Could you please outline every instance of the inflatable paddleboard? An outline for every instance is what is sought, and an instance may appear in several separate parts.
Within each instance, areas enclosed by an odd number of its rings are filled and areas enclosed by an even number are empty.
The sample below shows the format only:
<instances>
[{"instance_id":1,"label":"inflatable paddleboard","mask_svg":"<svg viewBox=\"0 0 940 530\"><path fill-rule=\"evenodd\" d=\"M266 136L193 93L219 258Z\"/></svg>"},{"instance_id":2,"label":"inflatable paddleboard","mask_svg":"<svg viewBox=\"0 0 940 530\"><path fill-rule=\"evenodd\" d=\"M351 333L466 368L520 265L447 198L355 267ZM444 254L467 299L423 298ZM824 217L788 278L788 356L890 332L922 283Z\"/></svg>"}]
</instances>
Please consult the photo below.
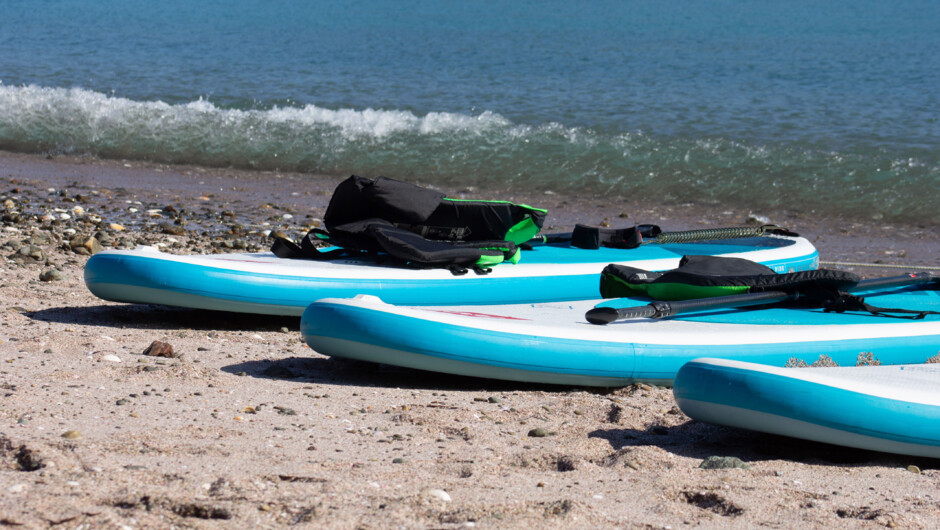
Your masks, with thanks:
<instances>
[{"instance_id":1,"label":"inflatable paddleboard","mask_svg":"<svg viewBox=\"0 0 940 530\"><path fill-rule=\"evenodd\" d=\"M675 381L674 393L680 409L694 420L857 448L940 459L940 364L822 368L782 368L721 359L697 359L680 368Z\"/></svg>"},{"instance_id":2,"label":"inflatable paddleboard","mask_svg":"<svg viewBox=\"0 0 940 530\"><path fill-rule=\"evenodd\" d=\"M265 314L300 315L310 302L327 297L350 297L360 294L375 295L390 303L413 305L453 304L487 304L596 298L599 294L598 275L607 263L619 263L650 270L664 270L676 267L681 257L687 254L716 255L741 257L764 263L778 272L809 270L817 268L818 254L812 244L799 237L765 236L705 242L644 245L635 249L604 248L589 250L558 244L537 245L533 250L524 251L521 263L496 265L489 274L479 275L472 272L457 277L446 269L418 269L378 264L366 258L323 261L281 259L270 253L195 255L173 255L148 247L131 250L107 250L91 256L85 268L85 283L92 293L104 300Z\"/></svg>"},{"instance_id":3,"label":"inflatable paddleboard","mask_svg":"<svg viewBox=\"0 0 940 530\"><path fill-rule=\"evenodd\" d=\"M387 304L370 295L350 299L324 299L310 305L302 316L301 331L307 344L320 354L448 373L506 380L593 386L622 386L642 381L670 385L681 365L702 356L744 360L782 367L795 358L811 364L825 354L841 365L854 365L861 352L870 352L884 364L921 363L940 351L940 315L930 315L921 321L854 313L827 313L821 310L783 308L745 309L717 309L660 320L628 319L601 326L589 324L583 315L599 301L580 301L488 306L409 307ZM865 295L871 305L928 310L940 310L940 290L900 288L890 292ZM636 306L648 304L648 299L626 298L602 302L611 305Z\"/></svg>"}]
</instances>

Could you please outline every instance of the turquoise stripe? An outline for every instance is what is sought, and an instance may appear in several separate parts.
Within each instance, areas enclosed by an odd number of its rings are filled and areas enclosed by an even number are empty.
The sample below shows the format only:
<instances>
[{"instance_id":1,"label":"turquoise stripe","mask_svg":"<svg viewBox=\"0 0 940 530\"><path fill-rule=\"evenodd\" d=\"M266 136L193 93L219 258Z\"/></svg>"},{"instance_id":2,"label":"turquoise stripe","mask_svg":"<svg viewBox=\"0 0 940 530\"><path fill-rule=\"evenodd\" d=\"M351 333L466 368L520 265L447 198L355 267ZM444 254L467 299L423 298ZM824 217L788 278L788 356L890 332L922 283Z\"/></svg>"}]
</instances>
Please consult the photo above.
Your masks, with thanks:
<instances>
[{"instance_id":1,"label":"turquoise stripe","mask_svg":"<svg viewBox=\"0 0 940 530\"><path fill-rule=\"evenodd\" d=\"M900 442L922 445L940 446L940 406L906 402L888 398L874 396L779 375L702 363L690 362L679 371L674 392L677 400L690 400L744 408L797 420L846 432ZM938 343L938 337L933 337L934 349Z\"/></svg>"},{"instance_id":2,"label":"turquoise stripe","mask_svg":"<svg viewBox=\"0 0 940 530\"><path fill-rule=\"evenodd\" d=\"M153 256L103 253L90 258L85 269L85 282L93 294L114 301L151 303L151 300L137 300L119 296L114 285L125 285L238 302L281 305L302 308L321 298L348 298L362 293L377 296L389 303L407 305L465 305L507 303L535 303L562 300L581 300L599 297L599 273L606 261L599 265L596 273L566 276L561 280L557 276L499 277L494 275L431 280L425 279L332 279L247 272L222 268L224 263L214 267L193 263L159 259ZM542 261L553 263L584 262L582 252L599 252L565 248L535 250L523 257L540 256ZM677 258L673 253L651 245L648 251L636 254L624 250L606 249L596 257L615 252L618 259ZM791 268L806 269L814 267L817 259L815 251L811 254L778 261ZM511 267L515 265L504 264L499 267ZM365 267L362 274L369 274Z\"/></svg>"},{"instance_id":3,"label":"turquoise stripe","mask_svg":"<svg viewBox=\"0 0 940 530\"><path fill-rule=\"evenodd\" d=\"M870 350L883 364L919 363L936 354L940 336L801 342L797 336L792 337L793 341L767 344L689 346L640 344L610 341L592 341L500 332L409 317L404 315L343 304L318 302L307 308L302 317L301 331L308 344L316 351L319 337L338 338L363 344L418 354L431 358L451 359L493 366L493 378L500 378L499 367L508 367L533 371L621 378L627 384L633 380L672 380L682 365L698 357L710 357L741 360L783 367L793 356L812 364L822 353L828 355L841 365L854 365L859 353ZM377 354L372 361L396 365L396 359ZM342 351L330 354L342 356Z\"/></svg>"}]
</instances>

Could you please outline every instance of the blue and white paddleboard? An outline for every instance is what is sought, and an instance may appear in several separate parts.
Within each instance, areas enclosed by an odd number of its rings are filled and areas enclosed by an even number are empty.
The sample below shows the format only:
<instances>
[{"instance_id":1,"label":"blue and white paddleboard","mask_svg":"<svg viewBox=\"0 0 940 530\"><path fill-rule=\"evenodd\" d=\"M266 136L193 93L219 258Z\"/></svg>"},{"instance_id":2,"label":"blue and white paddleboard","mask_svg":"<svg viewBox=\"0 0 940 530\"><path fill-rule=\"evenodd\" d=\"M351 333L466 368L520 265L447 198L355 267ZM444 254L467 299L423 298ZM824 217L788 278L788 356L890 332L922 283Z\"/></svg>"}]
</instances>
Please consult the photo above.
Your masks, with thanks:
<instances>
[{"instance_id":1,"label":"blue and white paddleboard","mask_svg":"<svg viewBox=\"0 0 940 530\"><path fill-rule=\"evenodd\" d=\"M859 354L869 351L884 364L921 363L940 351L940 315L931 315L922 320L909 320L854 313L827 313L821 310L778 308L752 309L717 309L660 320L628 319L601 326L589 324L583 315L599 301L582 301L483 306L406 307L387 304L372 295L348 299L324 299L310 305L301 318L301 331L307 344L320 354L454 374L507 380L593 386L621 386L641 381L670 385L681 365L702 356L744 360L783 367L794 357L810 364L825 354L841 365L855 365ZM871 305L940 311L940 290L904 288L885 293L865 295ZM606 305L636 306L648 304L648 299L623 299L603 301Z\"/></svg>"},{"instance_id":2,"label":"blue and white paddleboard","mask_svg":"<svg viewBox=\"0 0 940 530\"><path fill-rule=\"evenodd\" d=\"M599 274L607 263L618 263L650 270L674 269L683 255L692 254L742 257L763 263L779 272L809 270L817 268L818 254L812 244L799 237L766 236L762 237L679 244L648 244L635 249L578 249L565 244L541 245L524 252L521 263L498 265L487 275L468 274L457 277L446 269L415 269L389 265L379 265L368 259L347 259L316 261L280 259L270 253L198 255L173 255L148 247L126 251L111 250L98 253L90 258L85 269L85 283L92 293L104 300L265 314L300 315L310 302L327 297L350 297L360 294L379 296L389 303L416 305L449 304L487 304L596 298L599 293Z\"/></svg>"},{"instance_id":3,"label":"blue and white paddleboard","mask_svg":"<svg viewBox=\"0 0 940 530\"><path fill-rule=\"evenodd\" d=\"M940 458L940 364L811 368L783 368L728 360L696 359L681 368L675 380L674 395L682 411L694 420L863 449L935 458Z\"/></svg>"}]
</instances>

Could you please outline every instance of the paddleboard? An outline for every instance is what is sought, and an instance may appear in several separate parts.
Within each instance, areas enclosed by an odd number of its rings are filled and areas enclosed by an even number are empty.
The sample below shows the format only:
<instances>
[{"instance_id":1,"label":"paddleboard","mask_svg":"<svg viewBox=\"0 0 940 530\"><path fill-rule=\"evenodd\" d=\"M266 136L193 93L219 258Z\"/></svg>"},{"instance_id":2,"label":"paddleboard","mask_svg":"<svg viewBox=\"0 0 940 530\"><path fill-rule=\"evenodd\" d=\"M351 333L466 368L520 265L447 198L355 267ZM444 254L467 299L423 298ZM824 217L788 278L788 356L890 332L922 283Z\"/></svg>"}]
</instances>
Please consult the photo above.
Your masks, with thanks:
<instances>
[{"instance_id":1,"label":"paddleboard","mask_svg":"<svg viewBox=\"0 0 940 530\"><path fill-rule=\"evenodd\" d=\"M794 358L811 364L825 354L841 365L854 365L861 352L870 352L884 364L921 363L940 350L940 316L932 315L918 321L855 313L827 313L821 310L783 308L714 309L664 320L626 319L603 326L588 324L583 315L599 301L580 301L484 306L452 306L410 307L387 304L372 295L347 299L324 299L311 304L301 318L301 331L307 344L320 354L454 374L528 382L614 387L640 382L670 385L681 365L702 356L744 360L782 367ZM899 288L889 292L865 295L871 305L940 311L940 290ZM648 299L626 298L602 302L625 307L648 304Z\"/></svg>"},{"instance_id":2,"label":"paddleboard","mask_svg":"<svg viewBox=\"0 0 940 530\"><path fill-rule=\"evenodd\" d=\"M763 263L779 272L809 270L818 267L818 254L812 244L799 237L765 236L761 237L678 244L648 244L635 249L580 249L564 244L539 245L524 253L521 263L496 265L489 274L479 275L472 272L457 277L446 269L420 269L378 264L366 258L319 261L281 259L269 253L197 255L175 255L144 247L133 250L109 250L92 255L85 268L85 283L92 293L104 300L264 314L301 315L305 307L317 299L329 297L350 297L360 294L375 295L390 303L414 305L451 304L487 304L593 298L599 296L598 275L607 263L619 263L650 270L663 270L675 268L683 255L694 254L742 257Z\"/></svg>"},{"instance_id":3,"label":"paddleboard","mask_svg":"<svg viewBox=\"0 0 940 530\"><path fill-rule=\"evenodd\" d=\"M674 395L681 410L695 420L856 448L940 459L940 364L811 368L782 368L729 360L695 359L681 368L675 380Z\"/></svg>"}]
</instances>

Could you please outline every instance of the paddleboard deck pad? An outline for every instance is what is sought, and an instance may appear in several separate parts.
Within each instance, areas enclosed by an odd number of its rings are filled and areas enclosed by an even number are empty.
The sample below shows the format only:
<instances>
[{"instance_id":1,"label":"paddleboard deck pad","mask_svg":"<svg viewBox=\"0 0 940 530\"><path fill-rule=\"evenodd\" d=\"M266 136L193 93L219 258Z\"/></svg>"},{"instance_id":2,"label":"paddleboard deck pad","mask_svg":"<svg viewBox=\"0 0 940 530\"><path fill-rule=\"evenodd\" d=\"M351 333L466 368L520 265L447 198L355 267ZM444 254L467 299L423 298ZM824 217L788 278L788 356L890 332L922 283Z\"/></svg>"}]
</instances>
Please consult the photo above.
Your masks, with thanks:
<instances>
[{"instance_id":1,"label":"paddleboard deck pad","mask_svg":"<svg viewBox=\"0 0 940 530\"><path fill-rule=\"evenodd\" d=\"M783 367L794 359L810 365L824 355L840 365L855 365L860 354L868 352L885 364L922 363L940 350L940 315L930 315L921 321L855 313L827 313L820 309L774 308L714 309L663 320L625 319L603 326L588 324L584 316L599 300L487 306L410 307L387 304L374 297L362 296L351 299L324 299L310 305L301 318L301 331L307 344L320 354L454 374L529 382L611 387L643 382L670 385L681 365L702 356L742 360ZM873 305L930 310L940 309L940 290L900 288L888 292L866 295L866 300ZM625 298L599 302L622 307L646 305L648 298Z\"/></svg>"},{"instance_id":2,"label":"paddleboard deck pad","mask_svg":"<svg viewBox=\"0 0 940 530\"><path fill-rule=\"evenodd\" d=\"M856 448L940 459L940 364L811 368L782 368L721 359L697 359L681 367L675 380L674 395L681 410L695 420Z\"/></svg>"},{"instance_id":3,"label":"paddleboard deck pad","mask_svg":"<svg viewBox=\"0 0 940 530\"><path fill-rule=\"evenodd\" d=\"M596 298L599 294L599 274L608 263L620 263L649 270L666 270L676 267L682 256L689 254L734 256L761 262L779 272L810 270L818 265L818 254L811 243L799 237L765 236L761 237L690 243L644 245L635 249L580 249L564 244L539 245L524 253L521 263L497 265L486 275L470 273L458 277L445 269L419 269L379 264L366 258L319 261L281 259L269 253L196 255L175 255L144 247L134 250L107 250L91 256L85 268L85 283L92 293L104 300L263 314L300 315L310 302L327 297L350 297L360 294L379 296L389 303L416 305L455 304L460 305L510 303Z\"/></svg>"}]
</instances>

